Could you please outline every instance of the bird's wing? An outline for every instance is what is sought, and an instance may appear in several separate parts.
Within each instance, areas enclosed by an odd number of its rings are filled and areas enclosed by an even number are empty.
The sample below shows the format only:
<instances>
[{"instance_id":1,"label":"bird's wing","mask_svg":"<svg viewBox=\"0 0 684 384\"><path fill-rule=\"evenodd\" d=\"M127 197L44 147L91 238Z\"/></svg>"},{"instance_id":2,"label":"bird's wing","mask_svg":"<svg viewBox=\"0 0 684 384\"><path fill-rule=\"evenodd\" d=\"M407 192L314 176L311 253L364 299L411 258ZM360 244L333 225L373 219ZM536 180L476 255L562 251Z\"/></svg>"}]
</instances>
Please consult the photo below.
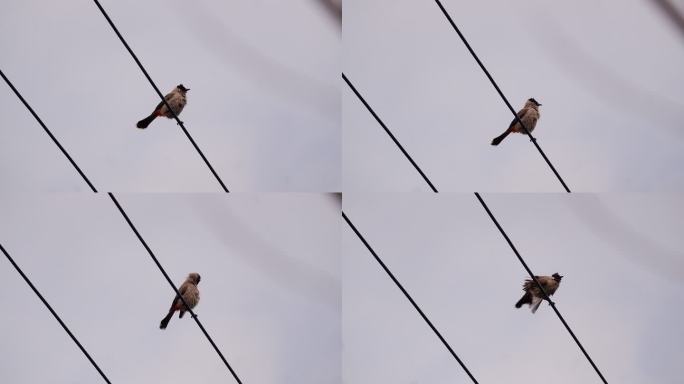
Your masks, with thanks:
<instances>
[{"instance_id":1,"label":"bird's wing","mask_svg":"<svg viewBox=\"0 0 684 384\"><path fill-rule=\"evenodd\" d=\"M172 310L176 308L180 300L180 296L178 295L176 295L172 302L171 307L170 309Z\"/></svg>"},{"instance_id":2,"label":"bird's wing","mask_svg":"<svg viewBox=\"0 0 684 384\"><path fill-rule=\"evenodd\" d=\"M522 108L517 114L518 117L521 121L528 111L528 108ZM514 118L510 124L509 127L510 130L517 122L517 119Z\"/></svg>"},{"instance_id":3,"label":"bird's wing","mask_svg":"<svg viewBox=\"0 0 684 384\"><path fill-rule=\"evenodd\" d=\"M182 296L188 289L189 283L185 282L180 286L179 291ZM180 296L177 294L174 299L171 306L172 309L179 305L180 300Z\"/></svg>"},{"instance_id":4,"label":"bird's wing","mask_svg":"<svg viewBox=\"0 0 684 384\"><path fill-rule=\"evenodd\" d=\"M532 298L531 309L532 313L535 313L538 308L543 300L543 299L537 296L533 296Z\"/></svg>"},{"instance_id":5,"label":"bird's wing","mask_svg":"<svg viewBox=\"0 0 684 384\"><path fill-rule=\"evenodd\" d=\"M523 285L523 289L524 291L528 291L533 287L536 285L533 280L529 279L526 279Z\"/></svg>"},{"instance_id":6,"label":"bird's wing","mask_svg":"<svg viewBox=\"0 0 684 384\"><path fill-rule=\"evenodd\" d=\"M173 90L172 92L168 93L164 98L168 103L172 98L174 94ZM164 104L163 100L162 102L161 100L155 108L155 111L159 110Z\"/></svg>"}]
</instances>

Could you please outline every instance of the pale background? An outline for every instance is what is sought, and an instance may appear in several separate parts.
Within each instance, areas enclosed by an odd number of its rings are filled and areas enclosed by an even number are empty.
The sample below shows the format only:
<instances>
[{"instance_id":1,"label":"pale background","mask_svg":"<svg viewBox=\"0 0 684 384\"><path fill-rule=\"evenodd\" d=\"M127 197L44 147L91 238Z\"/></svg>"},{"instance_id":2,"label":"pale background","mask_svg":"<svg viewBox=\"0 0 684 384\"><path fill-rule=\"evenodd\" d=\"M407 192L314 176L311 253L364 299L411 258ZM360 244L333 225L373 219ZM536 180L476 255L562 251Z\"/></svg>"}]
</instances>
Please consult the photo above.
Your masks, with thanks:
<instances>
[{"instance_id":1,"label":"pale background","mask_svg":"<svg viewBox=\"0 0 684 384\"><path fill-rule=\"evenodd\" d=\"M530 96L543 103L535 137L573 191L684 191L684 179L680 164L684 161L684 39L651 0L584 0L567 2L486 0L482 1L442 0L447 10L517 111ZM343 71L440 191L563 191L560 184L527 137L511 134L498 148L490 145L491 140L505 130L513 117L433 0L345 0L343 27ZM427 185L348 87L343 88L343 175L345 191L429 191ZM684 11L684 0L674 0L680 11Z\"/></svg>"},{"instance_id":2,"label":"pale background","mask_svg":"<svg viewBox=\"0 0 684 384\"><path fill-rule=\"evenodd\" d=\"M684 242L680 233L684 223L684 198L680 195L591 195L581 194L482 195L534 273L565 275L554 297L557 307L610 383L636 384L651 383L672 384L681 383L681 362L684 333L681 299L684 295ZM344 211L437 327L480 383L576 384L601 382L553 311L544 303L533 316L527 306L515 310L514 305L521 296L526 272L473 194L407 195L344 195ZM471 383L469 378L351 230L344 227L342 260L344 280L343 295L344 374L346 383L363 384L385 383L410 384Z\"/></svg>"},{"instance_id":3,"label":"pale background","mask_svg":"<svg viewBox=\"0 0 684 384\"><path fill-rule=\"evenodd\" d=\"M244 383L341 383L340 354L341 289L339 260L340 244L339 203L333 195L242 195L122 195L116 196L175 284L179 286L189 272L200 272L201 301L195 309L200 320ZM175 294L108 196L72 195L24 197L0 199L0 241L96 361L113 383L234 383L232 376L189 315L180 320L175 316L165 331L157 329ZM0 262L0 278L4 284L0 294L4 307L0 323L4 338L0 346L0 383L53 383L88 384L104 382L89 362L2 254Z\"/></svg>"},{"instance_id":4,"label":"pale background","mask_svg":"<svg viewBox=\"0 0 684 384\"><path fill-rule=\"evenodd\" d=\"M251 191L336 192L341 190L340 73L340 25L317 0L164 1L102 0L102 4L164 95L181 82L189 89L187 106L180 117L230 191ZM221 191L219 185L174 120L158 119L144 132L135 127L136 122L150 113L160 99L92 1L67 1L7 0L0 15L0 67L100 191ZM90 191L87 186L4 81L0 85L0 174L3 191Z\"/></svg>"}]
</instances>

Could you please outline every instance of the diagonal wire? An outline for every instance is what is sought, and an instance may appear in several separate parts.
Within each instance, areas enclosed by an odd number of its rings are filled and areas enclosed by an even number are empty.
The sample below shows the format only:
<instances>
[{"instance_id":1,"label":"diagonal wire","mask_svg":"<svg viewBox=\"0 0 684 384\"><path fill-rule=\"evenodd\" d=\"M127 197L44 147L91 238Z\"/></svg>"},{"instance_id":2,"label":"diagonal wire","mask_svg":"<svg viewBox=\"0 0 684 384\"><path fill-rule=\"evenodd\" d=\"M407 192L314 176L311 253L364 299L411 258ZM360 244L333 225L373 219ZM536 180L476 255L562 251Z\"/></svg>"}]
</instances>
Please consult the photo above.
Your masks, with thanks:
<instances>
[{"instance_id":1,"label":"diagonal wire","mask_svg":"<svg viewBox=\"0 0 684 384\"><path fill-rule=\"evenodd\" d=\"M570 193L571 192L567 185L548 158L529 131L525 126L518 116L516 112L493 78L472 48L464 36L442 4L439 0L435 0L440 9L458 35L470 53L476 61L496 90L509 109L513 114L515 119L521 126L548 165L551 169L562 185L566 192Z\"/></svg>"},{"instance_id":2,"label":"diagonal wire","mask_svg":"<svg viewBox=\"0 0 684 384\"><path fill-rule=\"evenodd\" d=\"M5 81L20 100L33 116L52 140L62 152L84 180L86 182L93 192L97 193L96 189L80 168L43 122L40 118L20 93L5 75L1 69L0 71L0 75Z\"/></svg>"},{"instance_id":3,"label":"diagonal wire","mask_svg":"<svg viewBox=\"0 0 684 384\"><path fill-rule=\"evenodd\" d=\"M347 216L343 211L342 216L349 226L361 241L384 270L405 296L447 349L454 358L460 365L472 381L476 384L478 384L478 382L473 375L468 369L464 363L457 355L449 344L413 299L380 258Z\"/></svg>"},{"instance_id":4,"label":"diagonal wire","mask_svg":"<svg viewBox=\"0 0 684 384\"><path fill-rule=\"evenodd\" d=\"M158 260L150 248L140 234L126 213L113 194L111 192L107 193L138 239L142 244L175 292L177 296L181 299L186 308L214 349L230 372L237 383L242 384L242 382L215 343L195 314L187 303Z\"/></svg>"},{"instance_id":5,"label":"diagonal wire","mask_svg":"<svg viewBox=\"0 0 684 384\"><path fill-rule=\"evenodd\" d=\"M110 380L107 377L83 346L73 334L46 300L28 278L1 244L0 243L0 248L10 262L24 280L39 298L75 343L99 373L106 383L111 384Z\"/></svg>"},{"instance_id":6,"label":"diagonal wire","mask_svg":"<svg viewBox=\"0 0 684 384\"><path fill-rule=\"evenodd\" d=\"M93 0L96 5L132 57L167 108L173 115L175 119L191 143L220 185L224 192L228 193L229 191L210 163L185 127L183 123L178 117L175 112L170 106L163 95L146 70L138 58L127 43L115 25L98 0Z\"/></svg>"},{"instance_id":7,"label":"diagonal wire","mask_svg":"<svg viewBox=\"0 0 684 384\"><path fill-rule=\"evenodd\" d=\"M572 337L586 358L604 383L607 384L607 382L597 366L588 354L563 317L557 309L555 303L550 298L544 289L530 269L506 233L496 219L478 192L475 192L475 195L497 228L503 236L527 272L543 293L544 297L547 301Z\"/></svg>"},{"instance_id":8,"label":"diagonal wire","mask_svg":"<svg viewBox=\"0 0 684 384\"><path fill-rule=\"evenodd\" d=\"M437 193L438 191L432 183L421 169L404 148L387 127L370 106L357 90L351 82L343 72L342 77L347 84L372 115L390 137L413 166L419 173L425 181L429 186L433 192Z\"/></svg>"},{"instance_id":9,"label":"diagonal wire","mask_svg":"<svg viewBox=\"0 0 684 384\"><path fill-rule=\"evenodd\" d=\"M684 35L684 15L679 10L675 4L670 0L652 0L652 3L660 9L669 19L674 26L679 30L680 34Z\"/></svg>"}]
</instances>

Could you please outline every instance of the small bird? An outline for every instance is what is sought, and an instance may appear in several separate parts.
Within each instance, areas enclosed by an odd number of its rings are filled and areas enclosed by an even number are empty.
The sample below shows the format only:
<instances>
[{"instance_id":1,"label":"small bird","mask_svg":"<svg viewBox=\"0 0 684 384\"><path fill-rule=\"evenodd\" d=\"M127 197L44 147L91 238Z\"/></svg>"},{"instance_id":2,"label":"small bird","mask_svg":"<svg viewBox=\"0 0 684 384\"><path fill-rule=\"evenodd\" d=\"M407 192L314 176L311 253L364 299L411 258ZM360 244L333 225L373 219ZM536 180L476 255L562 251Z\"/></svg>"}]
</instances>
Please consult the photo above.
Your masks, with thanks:
<instances>
[{"instance_id":1,"label":"small bird","mask_svg":"<svg viewBox=\"0 0 684 384\"><path fill-rule=\"evenodd\" d=\"M515 304L515 308L519 308L524 304L530 305L532 313L535 313L544 298L544 296L538 285L532 279L526 279L523 285L523 289L525 293L521 299ZM551 276L534 276L541 285L548 296L552 296L558 288L561 280L563 276L562 276L557 273L555 273Z\"/></svg>"},{"instance_id":2,"label":"small bird","mask_svg":"<svg viewBox=\"0 0 684 384\"><path fill-rule=\"evenodd\" d=\"M533 98L531 98L526 101L525 106L516 114L530 133L533 131L540 116L538 107L542 105ZM491 145L497 145L512 132L516 132L525 134L525 132L521 125L519 124L517 119L513 119L507 130L502 134L492 140Z\"/></svg>"},{"instance_id":3,"label":"small bird","mask_svg":"<svg viewBox=\"0 0 684 384\"><path fill-rule=\"evenodd\" d=\"M183 284L180 286L179 291L188 306L192 309L198 304L200 298L197 286L201 278L198 273L190 273ZM187 309L183 302L177 294L174 299L167 315L162 320L160 324L160 329L165 329L175 312L175 311L180 311L179 316L181 319L187 310Z\"/></svg>"},{"instance_id":4,"label":"small bird","mask_svg":"<svg viewBox=\"0 0 684 384\"><path fill-rule=\"evenodd\" d=\"M186 93L190 90L186 88L180 83L176 88L166 95L164 98L177 116L181 113L187 102ZM143 129L147 128L154 119L159 116L164 116L170 119L174 117L173 113L167 108L164 102L160 102L149 116L141 120L137 124L137 128Z\"/></svg>"}]
</instances>

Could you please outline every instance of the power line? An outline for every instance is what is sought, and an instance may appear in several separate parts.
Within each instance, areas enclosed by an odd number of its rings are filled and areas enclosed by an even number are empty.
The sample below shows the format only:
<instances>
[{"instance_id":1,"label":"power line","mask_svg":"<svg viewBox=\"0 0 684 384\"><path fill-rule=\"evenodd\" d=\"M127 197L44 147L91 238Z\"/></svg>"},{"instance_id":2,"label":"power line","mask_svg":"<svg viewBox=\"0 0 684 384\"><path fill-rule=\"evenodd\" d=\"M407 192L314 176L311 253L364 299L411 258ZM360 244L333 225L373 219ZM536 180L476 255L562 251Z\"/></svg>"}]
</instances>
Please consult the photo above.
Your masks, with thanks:
<instances>
[{"instance_id":1,"label":"power line","mask_svg":"<svg viewBox=\"0 0 684 384\"><path fill-rule=\"evenodd\" d=\"M228 193L229 191L221 179L207 159L190 134L169 104L140 61L125 40L115 25L98 0L93 0L96 5L108 22L120 40L128 51L152 86L167 108L173 115L175 119L193 146L221 186L224 192Z\"/></svg>"},{"instance_id":2,"label":"power line","mask_svg":"<svg viewBox=\"0 0 684 384\"><path fill-rule=\"evenodd\" d=\"M451 17L439 0L435 0L440 9L460 38L470 53L476 61L496 90L509 109L513 114L515 119L521 126L553 172L562 185L566 192L570 193L571 192L567 185L536 141L536 140L525 126L518 116L516 112L493 78L489 72L483 64Z\"/></svg>"},{"instance_id":3,"label":"power line","mask_svg":"<svg viewBox=\"0 0 684 384\"><path fill-rule=\"evenodd\" d=\"M675 4L670 0L652 0L653 3L668 17L672 24L678 28L679 32L684 35L684 15L679 10Z\"/></svg>"},{"instance_id":4,"label":"power line","mask_svg":"<svg viewBox=\"0 0 684 384\"><path fill-rule=\"evenodd\" d=\"M433 192L437 193L438 191L432 183L421 169L395 137L392 133L383 122L366 101L357 90L351 82L343 72L342 77L351 89L368 110L394 142L405 156L419 173L425 181L429 186Z\"/></svg>"},{"instance_id":5,"label":"power line","mask_svg":"<svg viewBox=\"0 0 684 384\"><path fill-rule=\"evenodd\" d=\"M463 362L457 355L449 344L409 294L388 268L353 224L343 211L342 215L344 219L357 236L362 242L380 265L405 296L436 335L474 383L478 384L478 382Z\"/></svg>"},{"instance_id":6,"label":"power line","mask_svg":"<svg viewBox=\"0 0 684 384\"><path fill-rule=\"evenodd\" d=\"M108 194L138 239L142 244L166 279L167 281L172 287L176 294L181 300L190 314L221 359L232 375L237 382L237 383L242 384L242 382L215 343L204 327L178 290L150 248L140 234L122 207L112 193L110 191Z\"/></svg>"},{"instance_id":7,"label":"power line","mask_svg":"<svg viewBox=\"0 0 684 384\"><path fill-rule=\"evenodd\" d=\"M62 327L76 344L82 352L99 373L104 380L109 384L111 384L111 382L86 350L65 324L54 310L28 278L1 244L0 243L0 248L6 257L21 276L52 314Z\"/></svg>"},{"instance_id":8,"label":"power line","mask_svg":"<svg viewBox=\"0 0 684 384\"><path fill-rule=\"evenodd\" d=\"M68 153L51 132L32 108L6 76L1 69L0 71L0 75L5 81L24 105L29 111L41 126L48 135L62 152L84 180L86 182L93 192L97 193L97 190Z\"/></svg>"},{"instance_id":9,"label":"power line","mask_svg":"<svg viewBox=\"0 0 684 384\"><path fill-rule=\"evenodd\" d=\"M556 307L555 303L550 298L544 289L530 269L506 233L496 219L478 192L475 192L475 195L497 228L503 236L519 260L534 282L535 282L542 292L546 301L547 301L572 337L582 352L596 372L603 382L603 383L607 384L606 380L595 363L593 361L565 320Z\"/></svg>"}]
</instances>

